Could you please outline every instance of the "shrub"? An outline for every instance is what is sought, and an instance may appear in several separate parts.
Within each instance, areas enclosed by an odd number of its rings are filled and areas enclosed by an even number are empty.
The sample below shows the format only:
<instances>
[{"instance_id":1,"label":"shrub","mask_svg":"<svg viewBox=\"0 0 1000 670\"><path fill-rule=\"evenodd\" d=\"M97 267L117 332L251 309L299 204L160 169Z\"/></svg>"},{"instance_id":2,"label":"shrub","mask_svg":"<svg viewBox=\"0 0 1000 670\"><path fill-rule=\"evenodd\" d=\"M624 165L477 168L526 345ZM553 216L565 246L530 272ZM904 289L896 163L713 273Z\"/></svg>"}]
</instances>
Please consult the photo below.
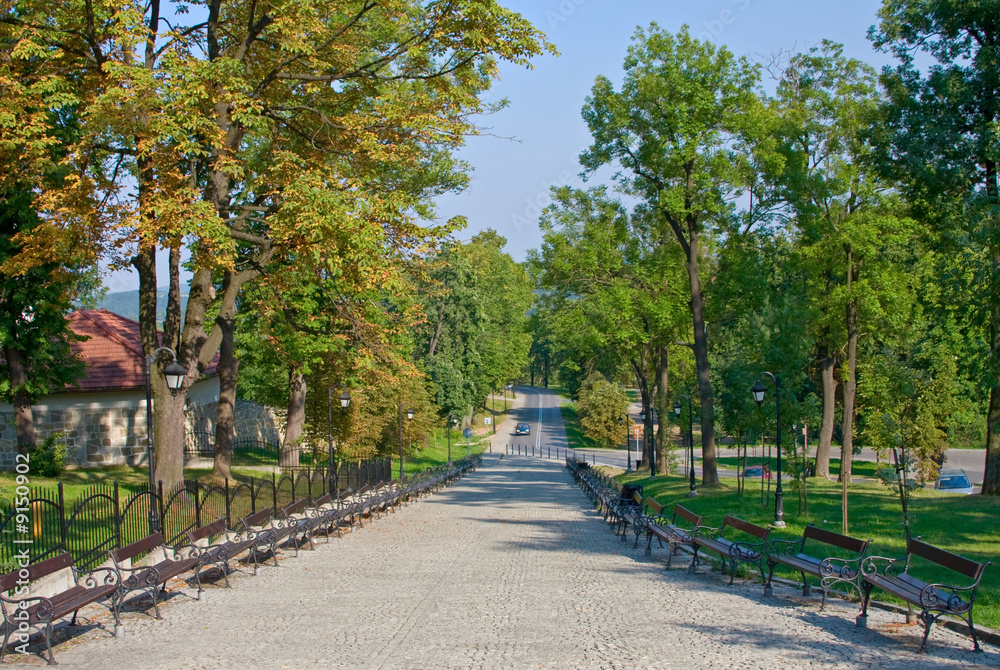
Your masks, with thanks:
<instances>
[{"instance_id":1,"label":"shrub","mask_svg":"<svg viewBox=\"0 0 1000 670\"><path fill-rule=\"evenodd\" d=\"M67 450L61 433L52 433L44 442L34 447L30 454L30 466L32 474L44 477L57 477L65 472L65 465Z\"/></svg>"}]
</instances>

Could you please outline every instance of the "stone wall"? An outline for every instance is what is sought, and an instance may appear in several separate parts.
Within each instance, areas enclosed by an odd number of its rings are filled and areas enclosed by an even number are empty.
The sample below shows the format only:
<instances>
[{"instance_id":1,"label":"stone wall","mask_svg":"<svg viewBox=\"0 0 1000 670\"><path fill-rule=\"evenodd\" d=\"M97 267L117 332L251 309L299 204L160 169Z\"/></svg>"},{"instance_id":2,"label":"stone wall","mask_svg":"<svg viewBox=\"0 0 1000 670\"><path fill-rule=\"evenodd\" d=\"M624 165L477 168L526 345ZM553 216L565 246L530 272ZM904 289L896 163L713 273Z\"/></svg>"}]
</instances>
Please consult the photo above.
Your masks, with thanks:
<instances>
[{"instance_id":1,"label":"stone wall","mask_svg":"<svg viewBox=\"0 0 1000 670\"><path fill-rule=\"evenodd\" d=\"M33 413L37 442L41 443L54 433L62 433L67 449L67 464L86 466L133 464L144 462L146 450L146 414L144 405L138 408L125 406L101 409L87 408L35 409ZM0 466L13 467L17 444L13 412L0 412Z\"/></svg>"},{"instance_id":2,"label":"stone wall","mask_svg":"<svg viewBox=\"0 0 1000 670\"><path fill-rule=\"evenodd\" d=\"M140 401L109 403L109 407L89 406L59 408L35 407L33 411L37 442L42 443L51 433L61 433L67 446L67 464L85 467L113 465L144 465L146 460L146 413L144 400ZM272 409L251 402L237 401L236 412L236 439L258 440L274 444L281 441L280 419ZM218 401L201 404L189 404L185 409L185 431L188 436L200 433L214 437ZM13 468L17 443L13 412L0 410L0 467Z\"/></svg>"}]
</instances>

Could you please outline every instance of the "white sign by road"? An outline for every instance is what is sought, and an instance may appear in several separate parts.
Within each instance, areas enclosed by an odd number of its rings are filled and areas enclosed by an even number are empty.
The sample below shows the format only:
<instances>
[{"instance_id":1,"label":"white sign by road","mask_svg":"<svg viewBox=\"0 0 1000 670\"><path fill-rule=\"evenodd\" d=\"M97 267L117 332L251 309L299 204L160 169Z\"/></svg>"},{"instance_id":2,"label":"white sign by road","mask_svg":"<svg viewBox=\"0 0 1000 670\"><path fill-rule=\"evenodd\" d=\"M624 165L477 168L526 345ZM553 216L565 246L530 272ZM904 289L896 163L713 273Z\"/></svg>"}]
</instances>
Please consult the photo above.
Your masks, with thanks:
<instances>
[{"instance_id":1,"label":"white sign by road","mask_svg":"<svg viewBox=\"0 0 1000 670\"><path fill-rule=\"evenodd\" d=\"M492 422L492 418L490 417L484 417L484 421L485 425L489 426Z\"/></svg>"}]
</instances>

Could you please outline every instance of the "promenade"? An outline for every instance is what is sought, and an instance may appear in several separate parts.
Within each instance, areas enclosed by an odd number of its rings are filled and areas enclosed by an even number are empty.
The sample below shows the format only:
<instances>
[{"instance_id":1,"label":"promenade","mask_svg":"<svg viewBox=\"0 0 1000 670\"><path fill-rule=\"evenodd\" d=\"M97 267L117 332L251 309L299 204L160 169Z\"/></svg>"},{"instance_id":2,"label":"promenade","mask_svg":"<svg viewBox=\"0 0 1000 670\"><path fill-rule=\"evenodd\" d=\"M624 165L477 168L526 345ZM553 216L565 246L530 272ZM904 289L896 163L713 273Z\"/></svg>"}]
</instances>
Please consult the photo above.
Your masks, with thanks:
<instances>
[{"instance_id":1,"label":"promenade","mask_svg":"<svg viewBox=\"0 0 1000 670\"><path fill-rule=\"evenodd\" d=\"M917 627L898 627L901 616L874 610L867 631L854 628L855 606L835 600L821 613L815 600L803 604L797 590L776 588L776 597L764 599L759 583L728 585L718 573L689 575L684 568L666 571L664 549L647 558L613 535L558 461L487 454L482 468L454 485L345 536L260 571L259 577L234 575L233 589L209 588L202 603L177 593L164 605L162 622L132 612L126 616L127 634L117 640L96 629L60 646L56 653L62 667L108 670L122 668L349 668L353 670L449 668L488 669L547 668L881 668L1000 667L1000 651L986 644L984 653L973 654L969 637L934 629L926 656L916 654L920 639Z\"/></svg>"}]
</instances>

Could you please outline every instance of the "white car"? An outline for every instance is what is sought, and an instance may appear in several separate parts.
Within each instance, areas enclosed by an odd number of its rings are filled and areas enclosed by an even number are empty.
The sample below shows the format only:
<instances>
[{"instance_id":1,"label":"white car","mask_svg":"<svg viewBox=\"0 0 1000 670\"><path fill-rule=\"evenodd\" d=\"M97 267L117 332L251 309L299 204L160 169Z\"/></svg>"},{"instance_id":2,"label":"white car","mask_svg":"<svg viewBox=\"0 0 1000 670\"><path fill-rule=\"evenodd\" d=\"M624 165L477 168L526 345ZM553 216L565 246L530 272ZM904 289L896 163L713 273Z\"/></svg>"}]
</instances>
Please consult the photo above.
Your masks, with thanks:
<instances>
[{"instance_id":1,"label":"white car","mask_svg":"<svg viewBox=\"0 0 1000 670\"><path fill-rule=\"evenodd\" d=\"M935 484L934 488L945 492L959 494L973 494L975 489L964 470L942 470Z\"/></svg>"}]
</instances>

